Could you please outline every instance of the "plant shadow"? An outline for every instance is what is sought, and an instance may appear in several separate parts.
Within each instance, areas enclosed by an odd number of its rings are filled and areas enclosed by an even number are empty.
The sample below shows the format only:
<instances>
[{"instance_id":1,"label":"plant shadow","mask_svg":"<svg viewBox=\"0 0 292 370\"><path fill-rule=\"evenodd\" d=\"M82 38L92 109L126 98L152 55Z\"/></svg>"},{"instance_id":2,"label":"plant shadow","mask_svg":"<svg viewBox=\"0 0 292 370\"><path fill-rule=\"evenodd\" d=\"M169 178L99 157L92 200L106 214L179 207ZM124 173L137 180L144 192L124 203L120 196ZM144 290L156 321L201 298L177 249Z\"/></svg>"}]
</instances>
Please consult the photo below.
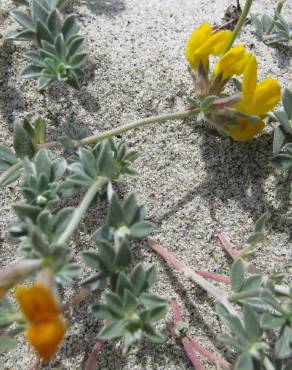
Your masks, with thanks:
<instances>
[{"instance_id":1,"label":"plant shadow","mask_svg":"<svg viewBox=\"0 0 292 370\"><path fill-rule=\"evenodd\" d=\"M201 158L204 163L206 176L192 189L188 192L161 217L154 221L160 224L169 218L188 203L192 201L195 196L199 196L207 201L209 205L210 216L219 223L216 210L219 201L227 205L230 200L235 201L239 207L250 215L254 223L263 212L270 211L273 221L272 228L279 230L287 231L287 224L284 216L289 212L290 206L290 200L292 173L286 172L278 172L273 185L269 184L269 192L266 188L266 182L269 176L275 171L271 165L272 153L272 135L269 133L263 134L248 142L241 143L217 135L211 130L199 125L195 126L191 123L194 131L198 131L200 136L198 144L200 148ZM275 194L270 194L272 190Z\"/></svg>"}]
</instances>

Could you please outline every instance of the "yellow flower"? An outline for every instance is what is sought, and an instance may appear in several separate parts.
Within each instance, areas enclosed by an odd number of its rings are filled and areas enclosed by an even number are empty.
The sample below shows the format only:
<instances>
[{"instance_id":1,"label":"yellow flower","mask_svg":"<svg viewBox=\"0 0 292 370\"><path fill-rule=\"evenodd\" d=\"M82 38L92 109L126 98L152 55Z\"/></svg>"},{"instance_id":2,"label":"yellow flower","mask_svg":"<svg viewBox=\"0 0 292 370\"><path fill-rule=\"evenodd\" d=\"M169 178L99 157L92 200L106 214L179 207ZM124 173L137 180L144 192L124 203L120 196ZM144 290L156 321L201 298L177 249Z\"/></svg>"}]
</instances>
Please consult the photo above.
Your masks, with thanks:
<instances>
[{"instance_id":1,"label":"yellow flower","mask_svg":"<svg viewBox=\"0 0 292 370\"><path fill-rule=\"evenodd\" d=\"M244 73L242 88L242 93L243 97L241 101L235 105L235 109L240 113L246 114L247 116L239 119L238 123L230 127L227 134L235 140L240 141L247 141L262 131L265 126L263 119L268 112L273 110L280 100L281 96L281 88L278 82L270 78L257 83L257 62L255 56L250 56L247 63ZM252 120L248 118L248 115L260 116L260 118L255 124Z\"/></svg>"},{"instance_id":2,"label":"yellow flower","mask_svg":"<svg viewBox=\"0 0 292 370\"><path fill-rule=\"evenodd\" d=\"M186 58L191 65L193 69L197 70L201 62L205 69L209 68L208 67L209 59L209 55L218 56L224 52L228 46L230 42L232 37L232 31L223 30L216 33L212 33L213 29L211 25L204 23L197 29L192 33L188 42L186 50Z\"/></svg>"},{"instance_id":3,"label":"yellow flower","mask_svg":"<svg viewBox=\"0 0 292 370\"><path fill-rule=\"evenodd\" d=\"M220 58L214 67L214 76L218 75L222 72L222 80L224 81L228 79L234 75L241 75L244 71L247 64L252 55L249 53L247 53L245 48L242 44L238 46L231 49Z\"/></svg>"},{"instance_id":4,"label":"yellow flower","mask_svg":"<svg viewBox=\"0 0 292 370\"><path fill-rule=\"evenodd\" d=\"M21 310L25 316L29 323L26 333L27 338L34 348L43 359L48 359L54 355L57 350L58 346L63 338L65 333L66 327L60 316L61 310L52 293L46 286L40 283L36 283L29 287L21 286L17 288L16 294Z\"/></svg>"},{"instance_id":5,"label":"yellow flower","mask_svg":"<svg viewBox=\"0 0 292 370\"><path fill-rule=\"evenodd\" d=\"M248 141L262 131L265 126L265 124L263 120L259 120L258 122L254 123L253 123L247 118L241 118L238 123L228 130L228 135L237 141Z\"/></svg>"},{"instance_id":6,"label":"yellow flower","mask_svg":"<svg viewBox=\"0 0 292 370\"><path fill-rule=\"evenodd\" d=\"M264 80L257 84L257 70L258 68L256 58L253 56L251 56L248 61L247 65L244 71L244 75L243 79L242 90L243 98L235 107L238 111L245 114L262 116L269 112L273 110L280 100L281 96L281 86L277 81L270 78Z\"/></svg>"}]
</instances>

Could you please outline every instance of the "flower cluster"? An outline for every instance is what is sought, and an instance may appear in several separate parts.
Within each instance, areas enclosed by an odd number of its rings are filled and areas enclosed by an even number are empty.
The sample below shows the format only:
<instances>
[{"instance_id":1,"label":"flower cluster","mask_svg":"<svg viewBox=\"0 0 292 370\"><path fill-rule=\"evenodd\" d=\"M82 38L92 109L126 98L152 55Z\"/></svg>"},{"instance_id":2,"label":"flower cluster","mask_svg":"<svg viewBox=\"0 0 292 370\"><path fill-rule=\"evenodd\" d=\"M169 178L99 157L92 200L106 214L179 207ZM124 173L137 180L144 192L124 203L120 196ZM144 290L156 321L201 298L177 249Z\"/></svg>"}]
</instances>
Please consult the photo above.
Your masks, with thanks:
<instances>
[{"instance_id":1,"label":"flower cluster","mask_svg":"<svg viewBox=\"0 0 292 370\"><path fill-rule=\"evenodd\" d=\"M208 24L202 24L199 28L194 31L188 42L186 50L186 57L189 63L196 82L196 90L200 100L212 97L212 104L208 105L204 113L205 118L220 132L238 141L245 141L250 139L263 130L265 125L264 120L267 113L273 110L280 100L281 96L281 88L278 82L270 78L257 83L257 73L258 67L256 57L247 51L243 44L229 49L232 38L232 32L224 30L217 32L213 32L213 28ZM240 93L227 97L222 92L226 84L232 77L244 75ZM209 69L209 60L210 56L221 56L214 66L213 71L210 78Z\"/></svg>"}]
</instances>

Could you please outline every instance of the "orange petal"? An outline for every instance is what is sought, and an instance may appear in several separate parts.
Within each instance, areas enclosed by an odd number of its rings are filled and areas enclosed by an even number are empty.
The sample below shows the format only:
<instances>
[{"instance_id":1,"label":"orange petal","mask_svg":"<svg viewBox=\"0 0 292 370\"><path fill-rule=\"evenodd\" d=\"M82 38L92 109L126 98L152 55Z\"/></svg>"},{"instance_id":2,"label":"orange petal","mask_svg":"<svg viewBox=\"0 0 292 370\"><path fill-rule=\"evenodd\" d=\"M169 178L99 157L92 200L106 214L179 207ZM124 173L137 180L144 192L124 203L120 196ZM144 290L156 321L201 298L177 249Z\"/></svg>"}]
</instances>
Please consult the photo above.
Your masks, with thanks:
<instances>
[{"instance_id":1,"label":"orange petal","mask_svg":"<svg viewBox=\"0 0 292 370\"><path fill-rule=\"evenodd\" d=\"M16 293L17 299L19 303L20 307L22 311L26 317L30 322L35 322L56 317L60 315L60 309L51 291L45 286L39 283L37 283L29 287L21 286L17 288Z\"/></svg>"},{"instance_id":2,"label":"orange petal","mask_svg":"<svg viewBox=\"0 0 292 370\"><path fill-rule=\"evenodd\" d=\"M60 320L58 319L54 321L51 321L35 324L30 325L26 333L27 338L42 359L48 359L52 357L56 352L60 343L64 336L66 328L65 324Z\"/></svg>"},{"instance_id":3,"label":"orange petal","mask_svg":"<svg viewBox=\"0 0 292 370\"><path fill-rule=\"evenodd\" d=\"M254 124L245 119L241 119L243 120L240 120L239 124L235 126L229 130L228 135L237 141L247 141L254 137L255 136L263 130L265 126L265 124L263 120L261 120Z\"/></svg>"}]
</instances>

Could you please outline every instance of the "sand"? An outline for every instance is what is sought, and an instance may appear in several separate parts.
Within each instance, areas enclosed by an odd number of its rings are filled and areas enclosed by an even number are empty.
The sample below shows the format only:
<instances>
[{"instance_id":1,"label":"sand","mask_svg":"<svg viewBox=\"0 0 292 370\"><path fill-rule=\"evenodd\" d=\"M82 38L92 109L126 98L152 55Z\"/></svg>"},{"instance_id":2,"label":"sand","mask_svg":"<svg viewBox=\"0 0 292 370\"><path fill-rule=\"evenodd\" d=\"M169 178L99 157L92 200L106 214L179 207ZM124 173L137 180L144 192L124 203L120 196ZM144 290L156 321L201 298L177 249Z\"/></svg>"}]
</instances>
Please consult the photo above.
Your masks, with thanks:
<instances>
[{"instance_id":1,"label":"sand","mask_svg":"<svg viewBox=\"0 0 292 370\"><path fill-rule=\"evenodd\" d=\"M268 127L263 134L247 143L237 143L228 138L220 137L205 123L198 123L194 119L164 123L128 133L125 137L131 147L139 150L141 155L136 164L140 177L125 182L119 189L124 193L135 190L141 203L147 204L147 218L157 226L153 236L189 266L215 272L228 273L229 265L217 237L219 231L224 231L240 246L252 230L255 221L266 209L271 212L266 242L258 247L256 262L262 269L288 272L291 259L291 228L286 217L291 207L290 200L291 174L276 172L270 165L272 146L272 129ZM29 115L40 115L48 122L50 137L59 137L68 118L96 133L142 117L185 109L187 96L195 94L184 56L185 45L192 30L204 21L219 24L226 8L233 1L221 0L91 0L81 0L71 8L77 15L87 40L89 56L80 92L60 85L38 94L34 81L23 80L18 76L26 64L21 54L30 48L29 43L4 43L0 37L0 107L1 141L9 143L14 120ZM175 297L181 305L185 320L190 324L190 335L207 348L230 359L233 353L217 341L216 336L224 330L214 311L215 303L203 291L170 269L148 247L147 242L133 242L135 258L146 263L154 263L158 266L159 280L153 289L167 298ZM192 369L180 343L169 336L164 344L158 345L145 341L122 357L120 342L105 344L99 356L100 369L121 370L148 369L171 370ZM45 369L71 370L82 369L95 340L100 326L91 313L89 303L84 303L68 316L69 328L60 352ZM282 85L292 89L291 52L285 48L270 48L255 39L253 26L247 25L240 40L258 56L260 78L271 76L278 79ZM15 185L0 192L1 219L0 265L5 266L14 261L18 249L7 238L7 227L12 217L11 205L21 197ZM104 204L96 210L91 210L72 243L77 259L81 250L95 248L86 235L99 226L106 212ZM34 353L20 336L18 348L6 354L0 354L0 370L27 369L34 359ZM7 11L13 7L11 0L1 0L0 31L1 36L16 25L7 16ZM260 13L273 7L271 0L255 0L253 13ZM78 291L78 283L64 292L64 301ZM288 18L292 16L292 4L288 1L285 14ZM171 313L159 326L163 331L171 317ZM206 369L215 370L213 366L203 361ZM83 276L88 276L89 270L85 270Z\"/></svg>"}]
</instances>

